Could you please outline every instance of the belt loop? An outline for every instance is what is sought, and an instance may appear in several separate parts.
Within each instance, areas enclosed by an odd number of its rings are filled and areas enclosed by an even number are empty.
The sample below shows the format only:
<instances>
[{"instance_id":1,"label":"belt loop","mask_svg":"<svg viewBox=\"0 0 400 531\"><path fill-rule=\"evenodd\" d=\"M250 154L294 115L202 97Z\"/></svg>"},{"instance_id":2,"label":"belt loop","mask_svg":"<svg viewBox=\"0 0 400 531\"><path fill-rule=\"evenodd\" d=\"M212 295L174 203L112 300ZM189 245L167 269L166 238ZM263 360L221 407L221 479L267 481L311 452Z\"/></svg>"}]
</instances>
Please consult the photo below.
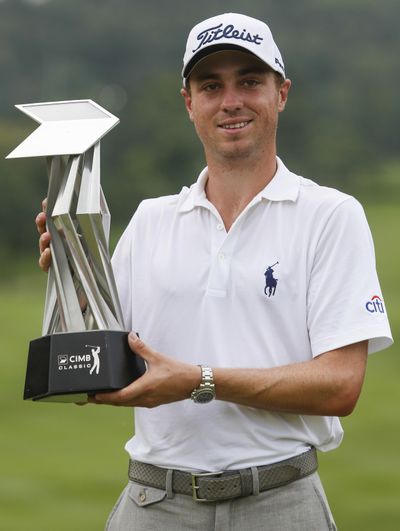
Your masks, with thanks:
<instances>
[{"instance_id":1,"label":"belt loop","mask_svg":"<svg viewBox=\"0 0 400 531\"><path fill-rule=\"evenodd\" d=\"M247 468L245 469L239 469L240 478L241 484L241 496L248 496L252 494L254 489L253 488L253 481L251 469Z\"/></svg>"},{"instance_id":2,"label":"belt loop","mask_svg":"<svg viewBox=\"0 0 400 531\"><path fill-rule=\"evenodd\" d=\"M251 467L252 480L253 484L253 495L257 496L260 492L259 477L259 475L257 467Z\"/></svg>"},{"instance_id":3,"label":"belt loop","mask_svg":"<svg viewBox=\"0 0 400 531\"><path fill-rule=\"evenodd\" d=\"M172 499L174 497L173 486L173 474L174 470L170 469L168 469L166 473L166 483L165 487L167 496L168 499Z\"/></svg>"}]
</instances>

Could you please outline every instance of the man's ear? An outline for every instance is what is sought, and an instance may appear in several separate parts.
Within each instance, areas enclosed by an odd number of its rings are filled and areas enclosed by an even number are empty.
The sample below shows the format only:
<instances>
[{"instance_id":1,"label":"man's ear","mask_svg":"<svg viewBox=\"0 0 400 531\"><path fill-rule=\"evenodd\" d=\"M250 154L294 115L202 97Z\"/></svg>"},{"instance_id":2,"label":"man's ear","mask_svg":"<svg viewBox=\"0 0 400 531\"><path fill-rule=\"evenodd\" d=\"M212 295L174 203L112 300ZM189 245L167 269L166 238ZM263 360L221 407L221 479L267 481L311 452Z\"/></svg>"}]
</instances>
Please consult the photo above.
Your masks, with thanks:
<instances>
[{"instance_id":1,"label":"man's ear","mask_svg":"<svg viewBox=\"0 0 400 531\"><path fill-rule=\"evenodd\" d=\"M185 106L189 116L190 120L193 121L192 106L192 100L190 92L190 90L184 87L183 87L180 92L185 102Z\"/></svg>"},{"instance_id":2,"label":"man's ear","mask_svg":"<svg viewBox=\"0 0 400 531\"><path fill-rule=\"evenodd\" d=\"M282 112L285 108L287 102L288 96L289 91L291 86L291 80L289 79L285 79L283 83L280 85L279 90L279 97L278 108L279 112Z\"/></svg>"}]
</instances>

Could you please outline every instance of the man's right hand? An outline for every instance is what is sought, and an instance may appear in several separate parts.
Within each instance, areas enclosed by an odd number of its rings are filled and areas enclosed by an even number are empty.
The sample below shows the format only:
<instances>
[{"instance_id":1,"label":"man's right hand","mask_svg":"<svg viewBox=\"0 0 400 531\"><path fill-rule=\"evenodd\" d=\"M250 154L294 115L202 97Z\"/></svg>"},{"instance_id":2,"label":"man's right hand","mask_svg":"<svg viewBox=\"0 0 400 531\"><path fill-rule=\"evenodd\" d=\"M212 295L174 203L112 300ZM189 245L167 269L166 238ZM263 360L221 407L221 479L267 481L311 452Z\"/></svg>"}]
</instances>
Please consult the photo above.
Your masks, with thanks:
<instances>
[{"instance_id":1,"label":"man's right hand","mask_svg":"<svg viewBox=\"0 0 400 531\"><path fill-rule=\"evenodd\" d=\"M39 213L36 218L35 221L38 231L40 235L39 242L39 248L40 252L39 265L41 269L45 272L47 272L51 264L50 237L50 233L46 229L46 213L47 199L44 199L42 203L42 212Z\"/></svg>"}]
</instances>

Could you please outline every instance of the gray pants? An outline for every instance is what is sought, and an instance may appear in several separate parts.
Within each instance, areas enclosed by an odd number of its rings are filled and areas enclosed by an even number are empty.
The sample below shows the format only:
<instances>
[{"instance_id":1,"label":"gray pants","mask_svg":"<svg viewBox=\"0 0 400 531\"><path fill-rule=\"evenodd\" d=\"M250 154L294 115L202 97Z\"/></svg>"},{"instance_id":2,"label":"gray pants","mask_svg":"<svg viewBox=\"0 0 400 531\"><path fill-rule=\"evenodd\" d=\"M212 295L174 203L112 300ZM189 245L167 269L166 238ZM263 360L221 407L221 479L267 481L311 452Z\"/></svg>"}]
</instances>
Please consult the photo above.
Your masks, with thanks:
<instances>
[{"instance_id":1,"label":"gray pants","mask_svg":"<svg viewBox=\"0 0 400 531\"><path fill-rule=\"evenodd\" d=\"M288 485L263 492L256 496L252 496L216 503L203 503L194 501L190 496L180 494L168 495L166 491L149 487L130 482L122 493L109 517L106 527L106 531L186 531L190 530L205 531L335 531L336 529L318 474L314 474L293 482Z\"/></svg>"}]
</instances>

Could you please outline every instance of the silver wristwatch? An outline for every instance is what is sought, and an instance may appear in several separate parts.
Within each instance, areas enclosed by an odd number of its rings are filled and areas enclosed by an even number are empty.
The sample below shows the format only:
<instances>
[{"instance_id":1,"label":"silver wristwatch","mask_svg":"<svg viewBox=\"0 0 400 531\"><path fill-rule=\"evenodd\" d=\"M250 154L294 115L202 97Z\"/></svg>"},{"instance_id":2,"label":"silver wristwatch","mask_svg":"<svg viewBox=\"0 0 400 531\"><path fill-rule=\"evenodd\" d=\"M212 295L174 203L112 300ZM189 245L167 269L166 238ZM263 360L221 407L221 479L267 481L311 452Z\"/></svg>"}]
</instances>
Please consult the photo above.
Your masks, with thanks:
<instances>
[{"instance_id":1,"label":"silver wristwatch","mask_svg":"<svg viewBox=\"0 0 400 531\"><path fill-rule=\"evenodd\" d=\"M215 398L215 386L213 380L213 373L211 368L207 366L200 366L201 370L201 374L202 378L199 387L193 390L191 394L191 399L196 403L207 403L211 401Z\"/></svg>"}]
</instances>

